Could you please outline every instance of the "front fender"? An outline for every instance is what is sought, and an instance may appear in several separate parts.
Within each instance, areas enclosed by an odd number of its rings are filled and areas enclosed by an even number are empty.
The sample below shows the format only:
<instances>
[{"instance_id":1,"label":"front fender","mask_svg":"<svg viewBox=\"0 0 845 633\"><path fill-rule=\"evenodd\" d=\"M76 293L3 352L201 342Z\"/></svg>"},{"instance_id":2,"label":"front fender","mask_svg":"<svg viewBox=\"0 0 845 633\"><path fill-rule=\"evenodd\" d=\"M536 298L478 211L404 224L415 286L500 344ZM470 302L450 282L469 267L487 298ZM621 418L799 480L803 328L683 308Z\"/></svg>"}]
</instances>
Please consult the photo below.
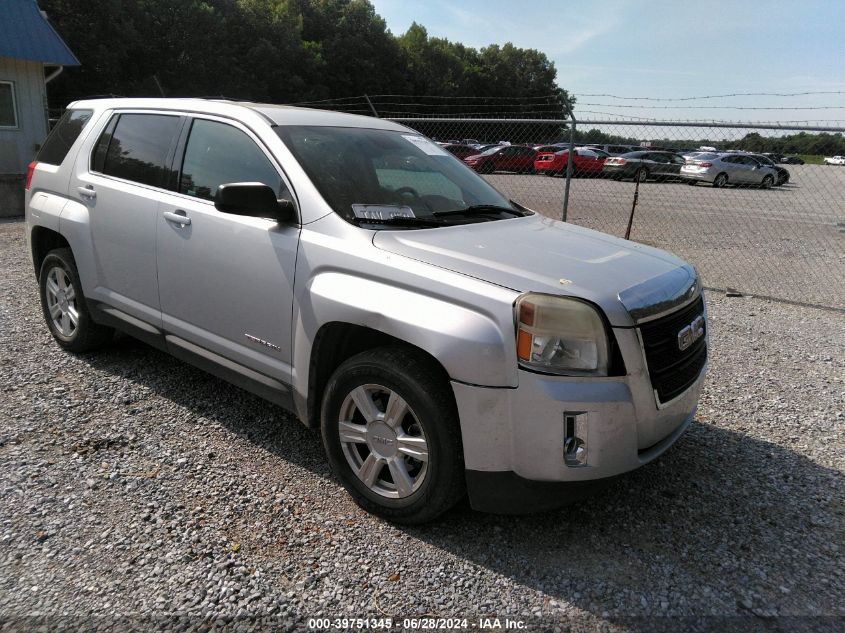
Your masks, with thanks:
<instances>
[{"instance_id":1,"label":"front fender","mask_svg":"<svg viewBox=\"0 0 845 633\"><path fill-rule=\"evenodd\" d=\"M338 271L327 271L314 276L306 285L305 292L301 293L298 314L295 320L294 345L295 389L302 398L308 393L308 370L313 343L321 326L332 322L347 323L377 330L422 349L440 362L452 380L483 386L500 387L515 387L517 378L515 351L513 343L495 320L479 310L410 289L393 286L379 280L351 275Z\"/></svg>"}]
</instances>

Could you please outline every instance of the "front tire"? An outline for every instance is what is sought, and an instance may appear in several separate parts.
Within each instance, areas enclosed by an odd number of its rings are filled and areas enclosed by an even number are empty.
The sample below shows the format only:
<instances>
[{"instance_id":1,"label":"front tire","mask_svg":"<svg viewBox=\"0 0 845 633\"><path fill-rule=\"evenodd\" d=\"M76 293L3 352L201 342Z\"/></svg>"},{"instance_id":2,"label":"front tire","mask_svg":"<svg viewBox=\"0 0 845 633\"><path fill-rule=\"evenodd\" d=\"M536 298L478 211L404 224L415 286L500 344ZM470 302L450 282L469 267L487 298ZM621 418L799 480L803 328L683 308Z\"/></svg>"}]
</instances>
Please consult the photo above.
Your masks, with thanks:
<instances>
[{"instance_id":1,"label":"front tire","mask_svg":"<svg viewBox=\"0 0 845 633\"><path fill-rule=\"evenodd\" d=\"M771 189L774 183L774 179L773 176L769 175L766 175L763 179L761 185L762 189Z\"/></svg>"},{"instance_id":2,"label":"front tire","mask_svg":"<svg viewBox=\"0 0 845 633\"><path fill-rule=\"evenodd\" d=\"M71 249L63 248L50 251L42 262L39 278L40 299L45 320L52 335L60 346L72 352L85 352L100 348L112 340L115 330L95 323L92 319L86 303L74 258Z\"/></svg>"},{"instance_id":3,"label":"front tire","mask_svg":"<svg viewBox=\"0 0 845 633\"><path fill-rule=\"evenodd\" d=\"M342 363L330 378L324 393L321 412L321 428L323 444L332 470L353 498L363 509L397 523L416 524L427 522L449 509L464 495L464 463L457 409L447 378L433 360L416 350L399 347L387 347L361 353Z\"/></svg>"}]
</instances>

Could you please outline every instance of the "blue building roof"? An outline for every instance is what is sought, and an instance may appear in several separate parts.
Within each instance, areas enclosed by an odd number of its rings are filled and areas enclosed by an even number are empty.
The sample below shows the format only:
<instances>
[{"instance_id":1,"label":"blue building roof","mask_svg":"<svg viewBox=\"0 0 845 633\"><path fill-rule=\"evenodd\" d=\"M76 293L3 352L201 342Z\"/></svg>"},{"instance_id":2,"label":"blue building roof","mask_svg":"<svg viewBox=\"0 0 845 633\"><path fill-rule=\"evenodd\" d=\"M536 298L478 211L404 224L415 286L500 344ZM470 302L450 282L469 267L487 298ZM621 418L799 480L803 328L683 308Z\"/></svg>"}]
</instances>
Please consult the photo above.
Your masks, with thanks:
<instances>
[{"instance_id":1,"label":"blue building roof","mask_svg":"<svg viewBox=\"0 0 845 633\"><path fill-rule=\"evenodd\" d=\"M42 15L35 0L0 0L0 56L64 66L77 66L81 64L62 39Z\"/></svg>"}]
</instances>

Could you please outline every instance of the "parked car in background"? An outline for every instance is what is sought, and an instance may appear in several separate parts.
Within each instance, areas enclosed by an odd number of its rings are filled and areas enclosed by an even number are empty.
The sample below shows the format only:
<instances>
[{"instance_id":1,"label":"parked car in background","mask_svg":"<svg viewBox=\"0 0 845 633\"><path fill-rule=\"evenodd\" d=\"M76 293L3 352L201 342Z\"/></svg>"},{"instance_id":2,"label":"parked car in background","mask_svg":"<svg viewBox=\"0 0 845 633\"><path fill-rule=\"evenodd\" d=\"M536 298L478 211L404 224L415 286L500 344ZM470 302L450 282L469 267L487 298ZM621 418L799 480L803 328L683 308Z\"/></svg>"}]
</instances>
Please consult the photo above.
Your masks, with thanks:
<instances>
[{"instance_id":1,"label":"parked car in background","mask_svg":"<svg viewBox=\"0 0 845 633\"><path fill-rule=\"evenodd\" d=\"M600 174L605 161L608 157L607 153L591 148L580 147L573 150L573 175L593 175ZM534 161L534 168L535 172L552 176L565 173L569 159L569 148L561 150L553 151L539 151Z\"/></svg>"},{"instance_id":2,"label":"parked car in background","mask_svg":"<svg viewBox=\"0 0 845 633\"><path fill-rule=\"evenodd\" d=\"M460 142L465 145L475 146L479 146L480 144L479 140L475 139L464 139Z\"/></svg>"},{"instance_id":3,"label":"parked car in background","mask_svg":"<svg viewBox=\"0 0 845 633\"><path fill-rule=\"evenodd\" d=\"M766 188L772 187L777 181L777 171L771 166L766 165L748 155L723 153L725 154L707 154L688 161L681 169L681 175L689 184L694 185L700 182L708 182L718 188L731 184L736 185L756 185Z\"/></svg>"},{"instance_id":4,"label":"parked car in background","mask_svg":"<svg viewBox=\"0 0 845 633\"><path fill-rule=\"evenodd\" d=\"M629 145L601 144L589 144L589 143L584 146L605 152L610 156L618 156L632 152L642 150L642 148L637 146Z\"/></svg>"},{"instance_id":5,"label":"parked car in background","mask_svg":"<svg viewBox=\"0 0 845 633\"><path fill-rule=\"evenodd\" d=\"M539 153L552 153L563 150L568 148L568 144L560 143L558 144L539 144L533 146L535 150Z\"/></svg>"},{"instance_id":6,"label":"parked car in background","mask_svg":"<svg viewBox=\"0 0 845 633\"><path fill-rule=\"evenodd\" d=\"M476 147L477 152L475 153L482 153L486 151L496 147L500 147L501 146L497 143L494 143L490 144L482 144Z\"/></svg>"},{"instance_id":7,"label":"parked car in background","mask_svg":"<svg viewBox=\"0 0 845 633\"><path fill-rule=\"evenodd\" d=\"M831 165L838 165L840 166L845 165L845 156L838 155L831 157L824 157L824 164Z\"/></svg>"},{"instance_id":8,"label":"parked car in background","mask_svg":"<svg viewBox=\"0 0 845 633\"><path fill-rule=\"evenodd\" d=\"M653 151L635 151L618 156L610 156L604 162L602 172L609 177L617 180L628 178L643 182L649 179L664 180L677 180L681 179L679 171L685 162L683 157L669 152Z\"/></svg>"},{"instance_id":9,"label":"parked car in background","mask_svg":"<svg viewBox=\"0 0 845 633\"><path fill-rule=\"evenodd\" d=\"M768 155L764 154L758 154L750 153L748 155L757 160L764 165L773 168L777 174L775 183L775 186L780 186L790 181L790 172L785 168L780 165Z\"/></svg>"},{"instance_id":10,"label":"parked car in background","mask_svg":"<svg viewBox=\"0 0 845 633\"><path fill-rule=\"evenodd\" d=\"M522 173L529 173L534 171L534 160L537 154L536 150L532 147L520 145L509 145L505 146L497 146L482 153L469 156L463 159L465 163L476 171L488 174L497 171L508 171Z\"/></svg>"},{"instance_id":11,"label":"parked car in background","mask_svg":"<svg viewBox=\"0 0 845 633\"><path fill-rule=\"evenodd\" d=\"M795 156L784 156L780 162L784 164L802 165L805 164L805 161L799 157Z\"/></svg>"},{"instance_id":12,"label":"parked car in background","mask_svg":"<svg viewBox=\"0 0 845 633\"><path fill-rule=\"evenodd\" d=\"M462 159L472 155L478 154L478 149L466 144L445 144L440 147L457 157Z\"/></svg>"}]
</instances>

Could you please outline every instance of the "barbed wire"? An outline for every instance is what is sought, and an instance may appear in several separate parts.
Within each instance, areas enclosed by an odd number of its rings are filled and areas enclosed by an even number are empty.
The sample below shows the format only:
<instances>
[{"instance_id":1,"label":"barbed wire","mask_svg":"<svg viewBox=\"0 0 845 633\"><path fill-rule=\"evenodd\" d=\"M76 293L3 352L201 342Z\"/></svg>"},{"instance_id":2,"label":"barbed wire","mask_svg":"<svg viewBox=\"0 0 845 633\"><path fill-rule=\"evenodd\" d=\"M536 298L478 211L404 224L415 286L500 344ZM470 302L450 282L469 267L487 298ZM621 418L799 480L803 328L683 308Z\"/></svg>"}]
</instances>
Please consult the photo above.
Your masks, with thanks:
<instances>
[{"instance_id":1,"label":"barbed wire","mask_svg":"<svg viewBox=\"0 0 845 633\"><path fill-rule=\"evenodd\" d=\"M749 96L763 96L786 97L824 95L840 95L845 94L845 91L804 91L806 92L785 93L763 92L757 92L735 93L716 95L710 95L687 97L672 97L668 98L656 97L645 97L623 96L605 93L583 93L576 96L591 97L611 98L625 100L662 101L689 101L722 98L742 97Z\"/></svg>"},{"instance_id":2,"label":"barbed wire","mask_svg":"<svg viewBox=\"0 0 845 633\"><path fill-rule=\"evenodd\" d=\"M723 106L719 105L707 106L662 106L640 105L614 104L598 103L583 103L579 105L598 107L622 108L631 109L658 109L669 110L692 109L700 109L707 110L711 109L734 110L770 110L774 111L813 110L822 110L845 109L845 105L837 106L794 106L786 107L782 106L772 107L750 106Z\"/></svg>"}]
</instances>

